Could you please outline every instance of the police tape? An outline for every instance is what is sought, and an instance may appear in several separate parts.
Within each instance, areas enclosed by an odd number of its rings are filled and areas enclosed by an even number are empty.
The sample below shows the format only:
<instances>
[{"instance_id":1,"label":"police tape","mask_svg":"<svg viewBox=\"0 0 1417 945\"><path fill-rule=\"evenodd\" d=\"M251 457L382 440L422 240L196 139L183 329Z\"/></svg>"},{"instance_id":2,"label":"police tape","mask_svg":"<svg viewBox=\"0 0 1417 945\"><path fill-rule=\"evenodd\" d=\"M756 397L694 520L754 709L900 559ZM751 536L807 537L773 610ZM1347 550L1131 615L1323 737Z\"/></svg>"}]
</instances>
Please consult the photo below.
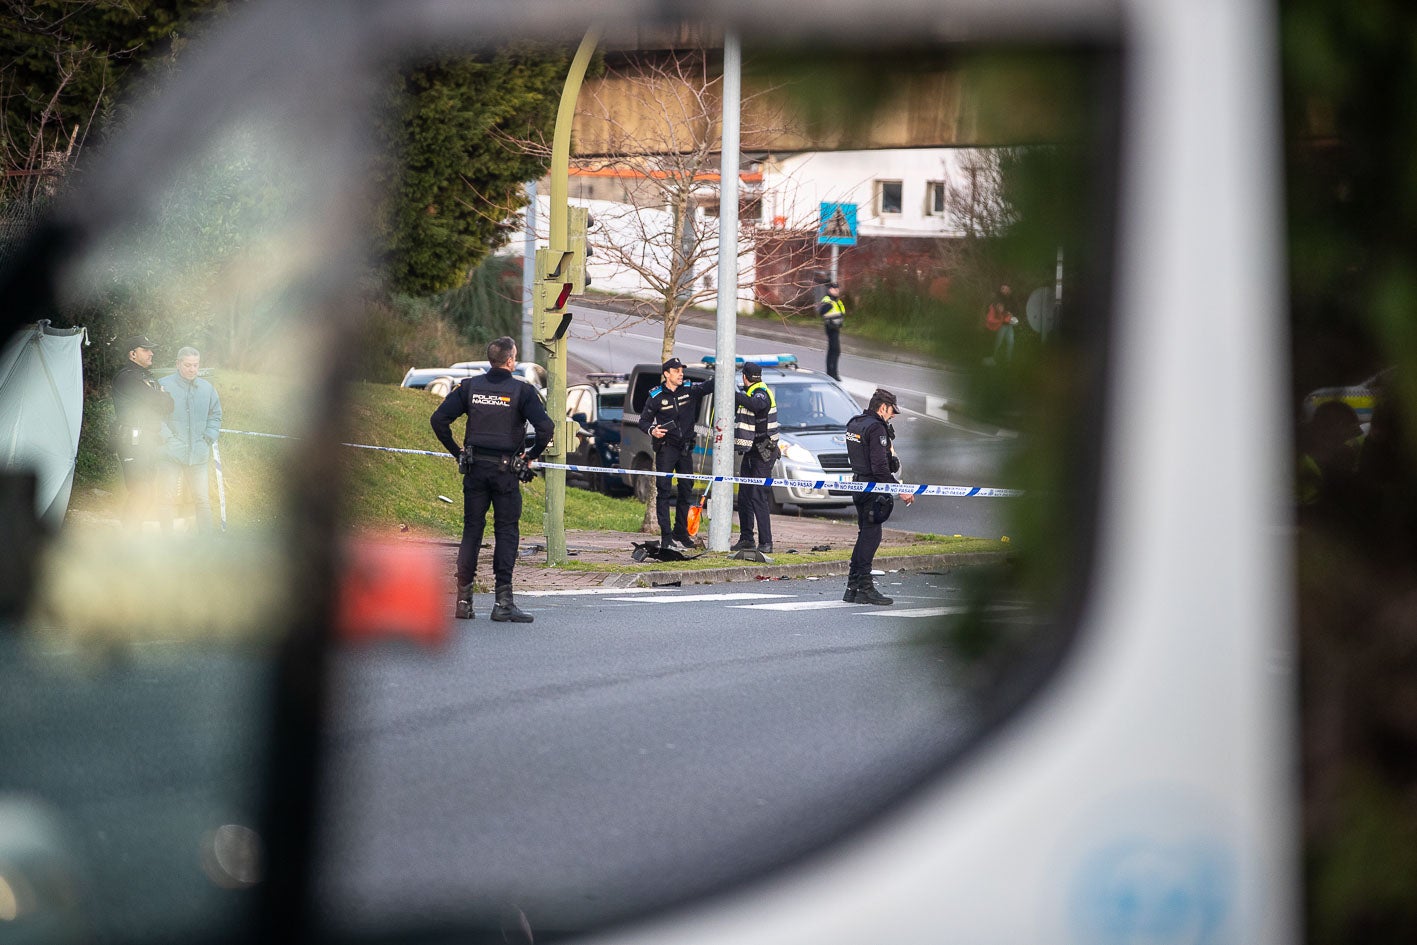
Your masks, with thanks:
<instances>
[{"instance_id":1,"label":"police tape","mask_svg":"<svg viewBox=\"0 0 1417 945\"><path fill-rule=\"evenodd\" d=\"M1024 490L987 487L928 484L894 483L829 479L797 479L770 477L764 478L710 475L552 463L537 460L530 463L533 468L626 476L643 476L677 478L699 482L781 487L842 492L921 496L979 497L1018 497L1024 495ZM377 446L345 442L341 445L359 449L404 454L454 458L445 451L431 451ZM286 435L222 429L222 433L279 439L295 439Z\"/></svg>"},{"instance_id":2,"label":"police tape","mask_svg":"<svg viewBox=\"0 0 1417 945\"><path fill-rule=\"evenodd\" d=\"M920 496L991 497L1018 497L1024 494L1023 490L970 486L958 486L830 479L800 479L769 477L764 478L692 474L646 470L628 470L615 467L602 467L547 463L536 461L531 464L534 468L557 469L587 473L665 477L712 483L730 483L761 486L778 486L791 488L881 494Z\"/></svg>"}]
</instances>

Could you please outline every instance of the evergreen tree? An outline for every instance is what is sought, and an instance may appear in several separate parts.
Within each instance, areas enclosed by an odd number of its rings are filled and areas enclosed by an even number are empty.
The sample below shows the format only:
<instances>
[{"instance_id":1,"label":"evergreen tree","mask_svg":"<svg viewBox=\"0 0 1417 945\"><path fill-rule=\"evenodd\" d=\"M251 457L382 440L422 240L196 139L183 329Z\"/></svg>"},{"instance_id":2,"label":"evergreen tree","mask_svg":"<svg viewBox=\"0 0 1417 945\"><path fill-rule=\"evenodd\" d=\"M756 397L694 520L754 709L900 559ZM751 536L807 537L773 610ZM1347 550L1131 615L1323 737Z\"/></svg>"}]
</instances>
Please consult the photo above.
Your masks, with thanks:
<instances>
[{"instance_id":1,"label":"evergreen tree","mask_svg":"<svg viewBox=\"0 0 1417 945\"><path fill-rule=\"evenodd\" d=\"M512 235L506 222L524 203L524 184L545 174L548 162L518 142L550 137L569 60L566 51L522 47L483 58L444 60L406 74L391 140L401 159L386 218L386 268L393 290L419 296L463 285L471 269Z\"/></svg>"}]
</instances>

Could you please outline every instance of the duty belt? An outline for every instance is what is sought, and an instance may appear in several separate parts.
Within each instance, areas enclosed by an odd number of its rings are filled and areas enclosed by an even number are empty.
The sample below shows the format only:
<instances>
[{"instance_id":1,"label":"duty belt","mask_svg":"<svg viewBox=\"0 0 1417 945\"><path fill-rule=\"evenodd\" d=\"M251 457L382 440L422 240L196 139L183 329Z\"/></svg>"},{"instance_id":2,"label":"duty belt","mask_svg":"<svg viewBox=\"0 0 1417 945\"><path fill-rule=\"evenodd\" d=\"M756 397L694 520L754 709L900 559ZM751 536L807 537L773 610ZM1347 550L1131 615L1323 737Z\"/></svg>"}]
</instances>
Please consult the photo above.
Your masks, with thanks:
<instances>
[{"instance_id":1,"label":"duty belt","mask_svg":"<svg viewBox=\"0 0 1417 945\"><path fill-rule=\"evenodd\" d=\"M500 462L505 459L510 459L516 454L509 451L502 451L479 447L471 447L469 451L474 458L491 460Z\"/></svg>"}]
</instances>

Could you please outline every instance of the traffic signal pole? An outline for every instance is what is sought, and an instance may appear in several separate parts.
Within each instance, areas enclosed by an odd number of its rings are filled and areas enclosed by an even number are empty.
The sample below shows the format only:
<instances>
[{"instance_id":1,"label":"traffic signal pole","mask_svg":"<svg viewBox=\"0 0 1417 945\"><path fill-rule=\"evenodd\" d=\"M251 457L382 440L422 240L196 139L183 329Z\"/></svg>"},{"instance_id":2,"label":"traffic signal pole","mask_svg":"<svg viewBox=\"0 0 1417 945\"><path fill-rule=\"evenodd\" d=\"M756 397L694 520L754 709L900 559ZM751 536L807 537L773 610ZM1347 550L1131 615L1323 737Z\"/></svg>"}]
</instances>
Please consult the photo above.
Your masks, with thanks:
<instances>
[{"instance_id":1,"label":"traffic signal pole","mask_svg":"<svg viewBox=\"0 0 1417 945\"><path fill-rule=\"evenodd\" d=\"M599 40L600 30L593 27L583 38L571 64L561 96L554 133L550 171L549 248L536 254L537 278L534 296L533 335L537 344L547 355L547 409L556 430L546 456L550 462L564 463L571 435L566 417L567 341L565 333L571 316L564 308L572 291L584 292L585 211L578 213L579 249L574 253L568 195L570 137L577 99L587 67ZM565 470L545 469L546 506L545 521L547 564L559 564L567 561L565 533ZM579 283L573 279L573 270L579 269Z\"/></svg>"}]
</instances>

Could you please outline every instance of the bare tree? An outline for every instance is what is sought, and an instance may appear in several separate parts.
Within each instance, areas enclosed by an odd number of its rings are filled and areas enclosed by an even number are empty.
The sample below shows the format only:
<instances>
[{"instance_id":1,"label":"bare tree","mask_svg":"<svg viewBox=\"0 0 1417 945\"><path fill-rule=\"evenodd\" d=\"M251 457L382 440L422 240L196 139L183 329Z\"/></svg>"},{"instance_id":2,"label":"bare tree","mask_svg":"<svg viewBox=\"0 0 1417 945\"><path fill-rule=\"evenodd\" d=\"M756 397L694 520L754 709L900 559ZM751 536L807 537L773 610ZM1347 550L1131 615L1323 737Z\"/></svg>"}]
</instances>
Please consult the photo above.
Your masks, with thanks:
<instances>
[{"instance_id":1,"label":"bare tree","mask_svg":"<svg viewBox=\"0 0 1417 945\"><path fill-rule=\"evenodd\" d=\"M576 181L585 183L573 197L589 192L604 198L596 203L588 239L595 269L615 272L612 283L636 283L636 291L610 289L611 296L629 304L632 320L655 319L663 326L662 358L672 355L677 328L686 311L715 301L723 288L717 284L721 158L722 79L704 48L629 58L614 68L615 83L588 84L578 110L597 124L596 158L576 161ZM750 263L769 236L781 234L756 224L762 197L750 183L740 195L739 285L727 289L737 297L738 290L755 286L758 274ZM788 131L784 110L768 88L744 95L740 132L744 140L773 137ZM791 281L797 272L778 268L770 278Z\"/></svg>"},{"instance_id":2,"label":"bare tree","mask_svg":"<svg viewBox=\"0 0 1417 945\"><path fill-rule=\"evenodd\" d=\"M1008 201L1004 167L1009 155L1007 149L987 148L968 150L961 155L957 171L949 180L946 198L947 207L952 219L962 232L962 238L941 241L942 266L970 297L988 298L1005 276L989 246L1006 233L1015 220L1015 214Z\"/></svg>"}]
</instances>

